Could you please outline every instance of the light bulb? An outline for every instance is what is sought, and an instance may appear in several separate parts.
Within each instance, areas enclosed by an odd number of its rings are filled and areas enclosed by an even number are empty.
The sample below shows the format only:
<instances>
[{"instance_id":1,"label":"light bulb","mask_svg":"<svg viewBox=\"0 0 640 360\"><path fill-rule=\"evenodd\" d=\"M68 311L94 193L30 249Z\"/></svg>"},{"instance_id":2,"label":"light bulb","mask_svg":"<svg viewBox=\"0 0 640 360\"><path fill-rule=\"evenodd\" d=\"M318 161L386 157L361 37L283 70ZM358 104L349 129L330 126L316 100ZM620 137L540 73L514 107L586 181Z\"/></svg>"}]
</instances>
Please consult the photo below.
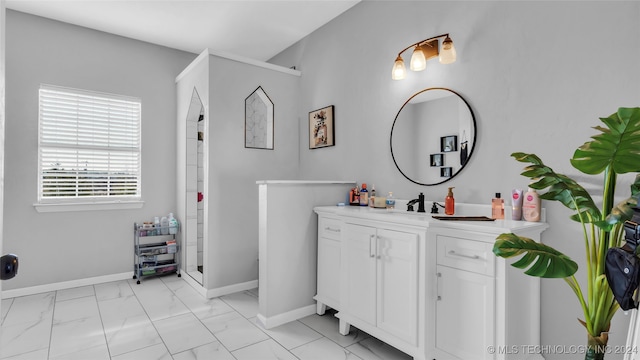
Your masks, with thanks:
<instances>
[{"instance_id":1,"label":"light bulb","mask_svg":"<svg viewBox=\"0 0 640 360\"><path fill-rule=\"evenodd\" d=\"M420 46L416 46L413 52L410 63L410 69L413 71L421 71L425 69L426 67L426 58L424 52Z\"/></svg>"},{"instance_id":2,"label":"light bulb","mask_svg":"<svg viewBox=\"0 0 640 360\"><path fill-rule=\"evenodd\" d=\"M406 75L406 71L403 59L399 54L394 63L394 65L392 71L392 79L395 80L400 80L404 79Z\"/></svg>"},{"instance_id":3,"label":"light bulb","mask_svg":"<svg viewBox=\"0 0 640 360\"><path fill-rule=\"evenodd\" d=\"M448 64L452 63L456 61L456 52L455 48L451 39L447 36L442 44L442 48L439 55L439 62L443 64Z\"/></svg>"}]
</instances>

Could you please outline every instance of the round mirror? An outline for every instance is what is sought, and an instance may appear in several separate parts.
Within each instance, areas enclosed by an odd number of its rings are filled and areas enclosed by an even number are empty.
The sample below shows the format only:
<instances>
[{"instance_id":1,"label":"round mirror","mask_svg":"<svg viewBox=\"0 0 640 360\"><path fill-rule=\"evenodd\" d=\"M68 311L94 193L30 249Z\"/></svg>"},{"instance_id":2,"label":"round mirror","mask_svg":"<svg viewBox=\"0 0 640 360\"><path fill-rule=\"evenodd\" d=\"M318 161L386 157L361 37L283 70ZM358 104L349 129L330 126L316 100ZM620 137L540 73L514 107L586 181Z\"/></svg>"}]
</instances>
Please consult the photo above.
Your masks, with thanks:
<instances>
[{"instance_id":1,"label":"round mirror","mask_svg":"<svg viewBox=\"0 0 640 360\"><path fill-rule=\"evenodd\" d=\"M417 184L430 186L440 184L450 180L458 174L468 162L473 152L476 136L476 121L470 106L464 98L454 91L444 88L427 88L415 94L406 101L398 112L392 126L390 138L391 154L397 168L407 179Z\"/></svg>"}]
</instances>

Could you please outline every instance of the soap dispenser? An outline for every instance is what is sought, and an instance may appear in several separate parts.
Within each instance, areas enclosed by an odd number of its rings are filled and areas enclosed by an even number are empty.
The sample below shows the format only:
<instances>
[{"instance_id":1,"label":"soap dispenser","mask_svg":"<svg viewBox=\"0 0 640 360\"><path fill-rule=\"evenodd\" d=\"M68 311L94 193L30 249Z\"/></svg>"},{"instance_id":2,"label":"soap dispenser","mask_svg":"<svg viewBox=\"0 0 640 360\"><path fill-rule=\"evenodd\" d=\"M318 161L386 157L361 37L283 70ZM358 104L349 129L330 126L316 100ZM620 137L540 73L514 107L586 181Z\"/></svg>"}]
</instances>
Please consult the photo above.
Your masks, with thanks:
<instances>
[{"instance_id":1,"label":"soap dispenser","mask_svg":"<svg viewBox=\"0 0 640 360\"><path fill-rule=\"evenodd\" d=\"M504 201L501 197L501 193L496 193L494 198L492 200L492 218L495 219L504 219Z\"/></svg>"},{"instance_id":2,"label":"soap dispenser","mask_svg":"<svg viewBox=\"0 0 640 360\"><path fill-rule=\"evenodd\" d=\"M455 187L448 187L448 193L445 199L445 214L448 215L453 215L455 211L455 201L454 196L452 190Z\"/></svg>"}]
</instances>

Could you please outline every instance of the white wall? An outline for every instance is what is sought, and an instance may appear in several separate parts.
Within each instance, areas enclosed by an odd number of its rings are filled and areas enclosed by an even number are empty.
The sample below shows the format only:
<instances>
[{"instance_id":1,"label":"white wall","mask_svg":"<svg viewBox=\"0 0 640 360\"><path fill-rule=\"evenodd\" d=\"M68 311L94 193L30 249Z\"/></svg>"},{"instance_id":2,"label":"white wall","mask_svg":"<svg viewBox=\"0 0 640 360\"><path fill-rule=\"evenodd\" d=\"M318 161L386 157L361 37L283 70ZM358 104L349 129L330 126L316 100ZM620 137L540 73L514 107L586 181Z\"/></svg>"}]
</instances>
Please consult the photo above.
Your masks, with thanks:
<instances>
[{"instance_id":1,"label":"white wall","mask_svg":"<svg viewBox=\"0 0 640 360\"><path fill-rule=\"evenodd\" d=\"M7 14L6 41L7 84L6 89L6 144L4 222L4 251L19 254L21 263L19 276L3 284L3 289L7 290L86 278L132 272L133 268L133 222L149 220L176 210L176 189L175 77L196 55L95 31L9 10ZM38 87L43 83L132 96L142 98L142 196L145 203L143 208L138 210L49 213L37 213L33 206L37 199L38 119Z\"/></svg>"},{"instance_id":2,"label":"white wall","mask_svg":"<svg viewBox=\"0 0 640 360\"><path fill-rule=\"evenodd\" d=\"M591 190L599 189L602 176L588 177L578 174L568 162L575 149L596 133L591 127L601 124L598 118L610 115L620 107L640 107L640 47L640 2L591 1L587 2L481 1L364 1L271 60L283 66L295 66L302 71L300 117L322 106L335 105L336 127L336 147L309 151L303 142L300 146L301 172L306 179L354 178L360 182L375 183L379 194L391 191L400 198L413 198L422 190L428 199L444 199L447 186L455 186L456 201L470 203L489 203L495 192L509 194L513 187L526 187L527 179L519 175L523 166L508 156L515 151L534 152L557 171L573 176ZM432 187L422 187L409 182L395 168L389 150L389 133L397 111L409 96L427 87L446 87L458 92L468 100L476 116L478 127L477 147L468 165L452 181ZM582 316L577 299L562 280L542 280L542 342L548 345L586 345L585 331L576 319ZM391 81L391 69L398 51L417 41L447 32L451 33L459 59L452 65L441 65L435 60L428 61L426 72L408 74L404 81ZM545 202L551 227L543 235L544 241L583 263L584 252L581 233L577 225L569 222L570 211L558 204ZM628 319L620 312L614 319L610 344L624 344ZM618 194L626 197L631 177L625 177ZM570 355L546 354L546 359L575 358ZM304 140L308 130L302 126L299 137ZM607 359L622 359L621 354L609 354ZM410 57L410 51L405 54L406 63Z\"/></svg>"}]
</instances>

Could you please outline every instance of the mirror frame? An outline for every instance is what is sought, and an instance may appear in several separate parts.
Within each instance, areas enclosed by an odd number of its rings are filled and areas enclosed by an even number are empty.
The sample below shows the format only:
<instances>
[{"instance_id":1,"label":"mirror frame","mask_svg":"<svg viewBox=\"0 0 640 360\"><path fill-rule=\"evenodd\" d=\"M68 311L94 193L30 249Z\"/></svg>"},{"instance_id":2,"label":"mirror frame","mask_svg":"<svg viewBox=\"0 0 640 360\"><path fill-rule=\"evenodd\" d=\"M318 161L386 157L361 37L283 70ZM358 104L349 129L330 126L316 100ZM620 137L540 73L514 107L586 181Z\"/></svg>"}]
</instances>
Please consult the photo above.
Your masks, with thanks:
<instances>
[{"instance_id":1,"label":"mirror frame","mask_svg":"<svg viewBox=\"0 0 640 360\"><path fill-rule=\"evenodd\" d=\"M430 87L432 88L427 88L413 94L410 98L406 100L397 113L392 126L390 136L390 147L392 158L397 169L406 179L416 184L426 186L435 186L449 181L462 172L468 163L472 156L476 146L478 130L475 115L470 105L465 98L455 91L448 88L438 87ZM461 166L461 168L449 177L442 181L435 183L422 183L407 176L400 168L393 152L393 134L396 123L400 114L406 105L415 97L429 90L443 90L451 92L464 102L470 112L473 126L474 129L472 138L473 142L473 146L469 150L465 164Z\"/></svg>"}]
</instances>

